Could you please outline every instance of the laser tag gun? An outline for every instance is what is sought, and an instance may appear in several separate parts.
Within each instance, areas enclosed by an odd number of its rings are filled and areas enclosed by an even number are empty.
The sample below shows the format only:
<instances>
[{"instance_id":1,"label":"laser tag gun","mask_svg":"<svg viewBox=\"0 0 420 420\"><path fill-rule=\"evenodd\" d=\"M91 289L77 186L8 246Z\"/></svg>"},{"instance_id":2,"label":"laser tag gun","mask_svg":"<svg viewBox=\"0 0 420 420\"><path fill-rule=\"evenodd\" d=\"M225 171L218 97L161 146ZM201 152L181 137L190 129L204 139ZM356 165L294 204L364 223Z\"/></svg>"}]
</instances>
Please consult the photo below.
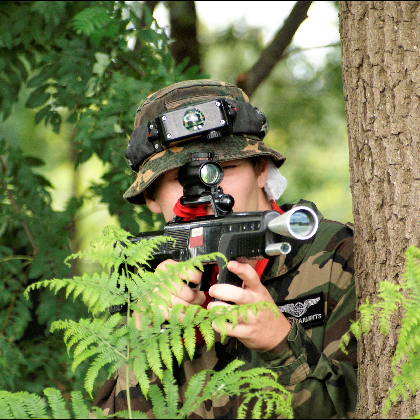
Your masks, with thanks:
<instances>
[{"instance_id":1,"label":"laser tag gun","mask_svg":"<svg viewBox=\"0 0 420 420\"><path fill-rule=\"evenodd\" d=\"M155 268L159 262L169 259L177 261L185 261L198 256L218 252L224 255L228 260L263 259L282 254L288 254L296 242L310 239L318 229L318 217L312 209L302 206L295 207L281 215L275 210L240 213L233 213L234 198L225 193L219 185L223 178L223 170L219 163L215 162L213 152L197 152L192 154L191 160L179 169L178 179L183 188L183 195L180 201L183 206L211 205L215 215L200 217L192 221L184 221L176 216L172 222L167 223L162 231L144 233L131 238L132 243L163 235L174 239L158 246L150 267ZM238 133L255 135L262 139L265 135L268 128L266 117L249 103L236 101L227 98L206 101L161 114L134 130L125 155L133 171L137 171L144 160L156 153L176 145L184 143L198 137L211 141L225 135ZM205 291L209 289L213 265L217 264L219 268L218 282L241 286L243 281L227 270L225 262L221 257L205 265L199 290ZM123 311L123 305L110 307L110 313Z\"/></svg>"},{"instance_id":2,"label":"laser tag gun","mask_svg":"<svg viewBox=\"0 0 420 420\"><path fill-rule=\"evenodd\" d=\"M228 260L263 259L282 254L288 254L292 248L291 243L296 240L303 241L312 237L318 229L318 217L312 209L304 206L298 206L280 215L276 210L238 213L231 212L234 202L233 197L224 193L219 185L223 178L223 170L219 163L213 161L213 152L198 152L192 154L192 160L179 169L178 179L183 188L183 196L180 203L185 206L211 205L215 215L200 217L192 221L182 221L176 216L172 222L167 223L162 231L145 233L132 238L131 241L136 242L162 235L167 236L173 239L160 245L154 256L159 260L172 259L176 261L185 261L198 256L218 252L223 254ZM227 269L225 261L221 258L209 262L219 266L218 283L226 283L238 286L242 286L242 280ZM205 291L209 289L212 266L206 264L199 290Z\"/></svg>"}]
</instances>

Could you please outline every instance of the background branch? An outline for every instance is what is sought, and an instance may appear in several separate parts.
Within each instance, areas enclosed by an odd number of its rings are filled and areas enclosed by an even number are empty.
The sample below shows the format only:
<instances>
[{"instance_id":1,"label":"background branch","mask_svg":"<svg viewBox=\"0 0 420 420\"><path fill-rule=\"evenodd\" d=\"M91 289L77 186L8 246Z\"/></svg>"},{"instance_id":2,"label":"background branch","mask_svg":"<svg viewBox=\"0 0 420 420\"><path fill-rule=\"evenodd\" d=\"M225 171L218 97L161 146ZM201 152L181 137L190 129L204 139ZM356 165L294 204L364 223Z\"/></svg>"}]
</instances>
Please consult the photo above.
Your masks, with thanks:
<instances>
[{"instance_id":1,"label":"background branch","mask_svg":"<svg viewBox=\"0 0 420 420\"><path fill-rule=\"evenodd\" d=\"M341 43L335 43L331 44L305 48L295 48L286 52L282 55L281 59L284 59L291 55L296 53L308 51L316 49L327 48L341 47Z\"/></svg>"},{"instance_id":2,"label":"background branch","mask_svg":"<svg viewBox=\"0 0 420 420\"><path fill-rule=\"evenodd\" d=\"M258 60L247 73L237 75L236 85L241 88L250 97L257 88L268 76L276 64L282 57L284 52L291 42L297 30L301 24L307 17L307 12L313 1L297 1L290 14L276 34L273 39L262 52Z\"/></svg>"}]
</instances>

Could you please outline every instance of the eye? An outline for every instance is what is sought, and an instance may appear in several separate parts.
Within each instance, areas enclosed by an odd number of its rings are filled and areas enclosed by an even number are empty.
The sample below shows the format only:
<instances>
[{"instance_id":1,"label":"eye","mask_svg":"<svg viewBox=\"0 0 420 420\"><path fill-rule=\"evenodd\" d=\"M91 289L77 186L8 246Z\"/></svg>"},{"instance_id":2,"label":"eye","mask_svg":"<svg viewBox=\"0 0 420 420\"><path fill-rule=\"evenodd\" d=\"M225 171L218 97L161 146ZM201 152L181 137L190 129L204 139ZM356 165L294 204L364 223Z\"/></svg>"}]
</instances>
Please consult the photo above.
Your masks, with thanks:
<instances>
[{"instance_id":1,"label":"eye","mask_svg":"<svg viewBox=\"0 0 420 420\"><path fill-rule=\"evenodd\" d=\"M222 165L223 170L231 169L237 167L237 165L233 164L229 164L225 166Z\"/></svg>"}]
</instances>

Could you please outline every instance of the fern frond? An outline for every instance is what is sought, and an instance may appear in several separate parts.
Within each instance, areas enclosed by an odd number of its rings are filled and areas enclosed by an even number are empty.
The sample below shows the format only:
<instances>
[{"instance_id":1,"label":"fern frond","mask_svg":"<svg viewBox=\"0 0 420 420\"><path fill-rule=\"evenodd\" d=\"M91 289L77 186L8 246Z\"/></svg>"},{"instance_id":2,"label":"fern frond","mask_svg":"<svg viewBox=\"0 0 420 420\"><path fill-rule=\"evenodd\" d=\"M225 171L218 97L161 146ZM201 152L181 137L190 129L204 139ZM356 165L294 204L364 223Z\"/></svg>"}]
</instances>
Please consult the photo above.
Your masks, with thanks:
<instances>
[{"instance_id":1,"label":"fern frond","mask_svg":"<svg viewBox=\"0 0 420 420\"><path fill-rule=\"evenodd\" d=\"M181 336L181 330L180 326L175 325L170 329L169 334L169 338L172 351L175 356L175 357L178 362L178 364L181 364L183 359L183 346Z\"/></svg>"},{"instance_id":2,"label":"fern frond","mask_svg":"<svg viewBox=\"0 0 420 420\"><path fill-rule=\"evenodd\" d=\"M262 406L263 400L261 399L257 399L252 410L252 418L258 419L263 418L262 413Z\"/></svg>"},{"instance_id":3,"label":"fern frond","mask_svg":"<svg viewBox=\"0 0 420 420\"><path fill-rule=\"evenodd\" d=\"M64 340L66 344L68 352L75 346L72 367L73 371L84 361L90 358L95 357L86 375L85 382L86 390L91 394L95 380L100 370L107 365L113 365L122 361L126 357L123 353L128 342L126 337L122 336L126 328L118 329L117 327L120 321L120 316L114 317L114 316L105 321L98 319L88 320L82 319L77 323L73 321L57 321L52 324L51 330L61 329L65 329Z\"/></svg>"},{"instance_id":4,"label":"fern frond","mask_svg":"<svg viewBox=\"0 0 420 420\"><path fill-rule=\"evenodd\" d=\"M119 342L119 347L117 347L118 340L114 340L115 336L119 339L121 332L114 330L120 321L121 317L115 315L104 322L99 319L88 320L80 318L79 322L69 321L55 321L50 328L52 332L58 329L65 329L64 340L69 352L71 347L77 343L76 352L76 357L73 363L74 369L84 360L95 354L94 347L88 347L94 344L98 347L104 344L113 349L118 355L123 348L124 343Z\"/></svg>"},{"instance_id":5,"label":"fern frond","mask_svg":"<svg viewBox=\"0 0 420 420\"><path fill-rule=\"evenodd\" d=\"M12 395L11 398L11 402L10 407L13 414L13 417L17 419L25 418L29 418L28 414L26 412L26 407L25 402L21 400L22 394L18 395Z\"/></svg>"},{"instance_id":6,"label":"fern frond","mask_svg":"<svg viewBox=\"0 0 420 420\"><path fill-rule=\"evenodd\" d=\"M219 331L221 339L221 342L224 342L227 336L227 326L226 319L223 317L218 317L212 321L214 322L214 323L217 330Z\"/></svg>"},{"instance_id":7,"label":"fern frond","mask_svg":"<svg viewBox=\"0 0 420 420\"><path fill-rule=\"evenodd\" d=\"M93 415L91 418L100 419L108 419L110 418L106 416L100 407L91 407L90 410L91 411ZM119 418L127 418L128 416L128 415L126 417L122 416ZM116 412L116 417L119 413L121 412L117 413Z\"/></svg>"},{"instance_id":8,"label":"fern frond","mask_svg":"<svg viewBox=\"0 0 420 420\"><path fill-rule=\"evenodd\" d=\"M273 414L280 415L289 418L293 418L293 412L291 408L291 394L284 389L277 381L276 375L268 369L262 368L255 368L244 371L237 370L245 363L238 360L234 360L226 368L219 372L209 371L203 371L198 374L193 376L185 394L186 400L179 413L179 417L184 417L193 412L196 407L208 399L221 397L223 395L227 395L230 397L242 395L243 404L238 408L238 418L245 418L247 411L247 405L252 399L255 404L253 411L253 417L257 418L273 416ZM262 414L262 404L265 403L266 410Z\"/></svg>"},{"instance_id":9,"label":"fern frond","mask_svg":"<svg viewBox=\"0 0 420 420\"><path fill-rule=\"evenodd\" d=\"M208 311L200 306L197 306L195 305L196 310L194 318L194 321L195 325L198 325L206 319L208 314Z\"/></svg>"},{"instance_id":10,"label":"fern frond","mask_svg":"<svg viewBox=\"0 0 420 420\"><path fill-rule=\"evenodd\" d=\"M55 289L55 292L59 292L58 291L66 286L68 282L67 279L56 279L52 280L46 280L37 282L32 284L28 286L24 292L25 299L29 299L29 292L32 290L38 289L42 287L46 287L44 288L50 287L51 290Z\"/></svg>"},{"instance_id":11,"label":"fern frond","mask_svg":"<svg viewBox=\"0 0 420 420\"><path fill-rule=\"evenodd\" d=\"M193 411L193 409L196 405L197 401L205 383L206 377L208 373L206 371L202 371L192 376L188 384L187 389L185 393L185 401L180 411L180 417L186 417L189 413Z\"/></svg>"},{"instance_id":12,"label":"fern frond","mask_svg":"<svg viewBox=\"0 0 420 420\"><path fill-rule=\"evenodd\" d=\"M360 323L360 319L357 321L350 320L350 332L358 339L360 338L363 332Z\"/></svg>"},{"instance_id":13,"label":"fern frond","mask_svg":"<svg viewBox=\"0 0 420 420\"><path fill-rule=\"evenodd\" d=\"M82 393L79 391L73 391L72 393L71 391L72 410L76 419L85 419L89 418L89 410L85 403L83 399Z\"/></svg>"},{"instance_id":14,"label":"fern frond","mask_svg":"<svg viewBox=\"0 0 420 420\"><path fill-rule=\"evenodd\" d=\"M147 374L148 367L145 353L141 351L137 353L133 351L132 353L135 358L134 359L132 369L138 381L142 393L146 396L148 395L150 383L149 378Z\"/></svg>"},{"instance_id":15,"label":"fern frond","mask_svg":"<svg viewBox=\"0 0 420 420\"><path fill-rule=\"evenodd\" d=\"M53 417L55 419L71 419L70 414L66 408L65 403L60 391L53 388L45 388L44 393L47 398L50 407L52 411Z\"/></svg>"},{"instance_id":16,"label":"fern frond","mask_svg":"<svg viewBox=\"0 0 420 420\"><path fill-rule=\"evenodd\" d=\"M191 305L186 308L183 309L185 309L185 313L183 318L181 322L181 325L185 327L196 323L196 314L200 311L201 307L197 305Z\"/></svg>"},{"instance_id":17,"label":"fern frond","mask_svg":"<svg viewBox=\"0 0 420 420\"><path fill-rule=\"evenodd\" d=\"M0 418L8 419L12 419L14 418L12 414L12 412L9 406L10 405L10 401L9 392L5 391L0 391Z\"/></svg>"},{"instance_id":18,"label":"fern frond","mask_svg":"<svg viewBox=\"0 0 420 420\"><path fill-rule=\"evenodd\" d=\"M123 411L120 411L116 413L115 414L115 418L120 418L124 419L128 418L135 419L149 419L149 418L145 413L138 411L131 411L131 416L130 418L130 414L127 409ZM107 419L110 417L103 417Z\"/></svg>"},{"instance_id":19,"label":"fern frond","mask_svg":"<svg viewBox=\"0 0 420 420\"><path fill-rule=\"evenodd\" d=\"M382 334L385 335L388 333L388 328L389 322L391 315L397 311L402 298L401 293L401 286L397 284L388 281L380 282L378 295L380 299L376 306L379 308L379 327Z\"/></svg>"},{"instance_id":20,"label":"fern frond","mask_svg":"<svg viewBox=\"0 0 420 420\"><path fill-rule=\"evenodd\" d=\"M147 361L149 365L153 372L157 375L159 379L162 379L163 371L158 344L157 339L147 340L147 344L144 347L146 354Z\"/></svg>"},{"instance_id":21,"label":"fern frond","mask_svg":"<svg viewBox=\"0 0 420 420\"><path fill-rule=\"evenodd\" d=\"M193 359L196 347L196 331L194 326L190 324L190 326L185 327L183 334L184 344L185 348L187 351L188 355L191 360Z\"/></svg>"},{"instance_id":22,"label":"fern frond","mask_svg":"<svg viewBox=\"0 0 420 420\"><path fill-rule=\"evenodd\" d=\"M359 306L360 318L358 322L362 329L363 333L368 334L372 326L375 313L376 313L375 306L370 304L368 298L366 298L366 303Z\"/></svg>"},{"instance_id":23,"label":"fern frond","mask_svg":"<svg viewBox=\"0 0 420 420\"><path fill-rule=\"evenodd\" d=\"M241 366L244 365L244 362L238 360L234 360L227 366L223 370L212 375L210 379L206 384L203 390L203 398L207 399L211 398L213 394L216 394L221 385L223 385L225 377L233 372Z\"/></svg>"},{"instance_id":24,"label":"fern frond","mask_svg":"<svg viewBox=\"0 0 420 420\"><path fill-rule=\"evenodd\" d=\"M94 314L108 309L112 305L124 304L126 300L124 289L115 288L115 280L118 273L111 276L111 282L109 274L105 273L94 273L91 278L86 272L82 277L76 277L69 279L60 279L44 280L30 285L25 291L26 298L29 298L29 293L31 290L38 289L42 287L48 288L56 294L62 289L66 289L66 297L73 293L74 300L81 295L85 304L87 305L89 310Z\"/></svg>"},{"instance_id":25,"label":"fern frond","mask_svg":"<svg viewBox=\"0 0 420 420\"><path fill-rule=\"evenodd\" d=\"M99 353L99 357L95 358L95 360L91 363L86 375L84 383L86 391L92 396L93 386L94 388L94 383L98 375L100 370L108 364L113 365L117 362L117 355L111 350L106 351L108 352L103 352Z\"/></svg>"},{"instance_id":26,"label":"fern frond","mask_svg":"<svg viewBox=\"0 0 420 420\"><path fill-rule=\"evenodd\" d=\"M349 330L341 337L340 342L340 350L345 354L349 354L349 352L347 350L347 346L349 345L350 341L350 330Z\"/></svg>"},{"instance_id":27,"label":"fern frond","mask_svg":"<svg viewBox=\"0 0 420 420\"><path fill-rule=\"evenodd\" d=\"M178 411L177 407L178 403L178 387L175 382L175 380L170 371L165 370L163 374L163 378L162 382L165 395L165 398L167 406L168 418L170 419L174 419L177 417Z\"/></svg>"},{"instance_id":28,"label":"fern frond","mask_svg":"<svg viewBox=\"0 0 420 420\"><path fill-rule=\"evenodd\" d=\"M38 395L28 393L27 391L14 393L6 391L0 391L0 418L5 419L38 418L42 418L44 419L49 418L47 415L44 403Z\"/></svg>"},{"instance_id":29,"label":"fern frond","mask_svg":"<svg viewBox=\"0 0 420 420\"><path fill-rule=\"evenodd\" d=\"M214 329L213 329L211 324L211 320L207 319L208 320L205 320L199 324L199 329L204 339L206 344L207 350L210 350L214 344L215 340L215 334Z\"/></svg>"},{"instance_id":30,"label":"fern frond","mask_svg":"<svg viewBox=\"0 0 420 420\"><path fill-rule=\"evenodd\" d=\"M159 349L161 356L163 362L167 369L171 371L172 373L172 367L173 361L171 349L170 350L169 334L165 332L162 332L158 337L158 341Z\"/></svg>"},{"instance_id":31,"label":"fern frond","mask_svg":"<svg viewBox=\"0 0 420 420\"><path fill-rule=\"evenodd\" d=\"M157 385L151 385L148 395L151 401L153 407L153 411L155 418L160 419L165 419L169 418L165 399L163 393Z\"/></svg>"},{"instance_id":32,"label":"fern frond","mask_svg":"<svg viewBox=\"0 0 420 420\"><path fill-rule=\"evenodd\" d=\"M131 244L123 249L122 252L123 257L126 264L139 268L144 265L149 266L149 262L154 253L160 244L172 241L172 238L164 236L159 236L154 238L145 240Z\"/></svg>"},{"instance_id":33,"label":"fern frond","mask_svg":"<svg viewBox=\"0 0 420 420\"><path fill-rule=\"evenodd\" d=\"M95 347L90 347L92 348L85 349L82 353L75 357L73 357L73 361L71 367L71 368L74 372L78 366L84 361L95 355L100 354L101 354L101 350L99 348Z\"/></svg>"},{"instance_id":34,"label":"fern frond","mask_svg":"<svg viewBox=\"0 0 420 420\"><path fill-rule=\"evenodd\" d=\"M242 317L245 323L247 322L248 314L248 307L247 309L246 305L238 305L238 309L237 307L238 313L238 317Z\"/></svg>"}]
</instances>

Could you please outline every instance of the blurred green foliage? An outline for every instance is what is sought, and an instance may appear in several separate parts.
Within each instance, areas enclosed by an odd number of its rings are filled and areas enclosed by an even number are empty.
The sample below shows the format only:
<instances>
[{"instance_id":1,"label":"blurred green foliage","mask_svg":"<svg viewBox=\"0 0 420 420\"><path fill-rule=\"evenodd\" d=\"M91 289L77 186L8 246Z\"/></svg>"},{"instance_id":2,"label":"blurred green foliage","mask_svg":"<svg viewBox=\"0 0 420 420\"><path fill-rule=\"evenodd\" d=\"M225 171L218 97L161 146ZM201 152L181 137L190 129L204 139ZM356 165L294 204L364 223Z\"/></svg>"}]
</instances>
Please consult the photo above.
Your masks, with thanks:
<instances>
[{"instance_id":1,"label":"blurred green foliage","mask_svg":"<svg viewBox=\"0 0 420 420\"><path fill-rule=\"evenodd\" d=\"M35 292L28 301L22 297L23 290L31 283L44 279L69 277L81 270L76 266L68 267L62 263L69 252L78 250L80 220L86 211L82 204L98 196L121 226L132 232L153 227L159 221L144 209L130 205L121 197L133 180L133 174L128 168L123 153L132 130L133 118L138 104L151 92L178 81L200 77L196 68L185 69L186 63L176 67L168 48L168 39L153 19L147 7L142 9L142 16L137 15L127 4L120 2L65 2L2 2L0 8L0 107L3 123L1 127L0 160L1 203L0 209L0 361L2 376L0 388L13 391L24 390L39 393L47 386L56 386L65 393L71 389L82 390L83 367L80 372L73 373L63 343L49 335L49 326L57 319L75 319L84 314L84 309L64 296L44 290ZM74 177L69 196L59 209L52 207L52 182L60 189L54 176L43 168L45 160L50 167L67 162L73 166ZM102 177L87 187L81 187L86 171L80 171L83 164L93 159L100 162ZM95 223L89 227L97 235Z\"/></svg>"},{"instance_id":2,"label":"blurred green foliage","mask_svg":"<svg viewBox=\"0 0 420 420\"><path fill-rule=\"evenodd\" d=\"M302 198L314 201L325 217L343 222L352 221L352 213L348 158L347 127L343 95L341 65L341 53L339 45L320 50L320 55L326 51L325 58L315 65L305 53L292 44L286 52L286 57L278 63L268 78L264 81L250 98L253 105L259 107L268 117L270 130L264 141L271 147L283 153L287 159L281 171L288 181L288 186L278 203L295 202ZM238 21L224 31L214 33L203 27L201 33L201 44L203 59L203 69L215 79L235 83L238 75L245 74L258 58L264 46L262 29L244 26L242 21Z\"/></svg>"},{"instance_id":3,"label":"blurred green foliage","mask_svg":"<svg viewBox=\"0 0 420 420\"><path fill-rule=\"evenodd\" d=\"M66 267L62 261L71 252L76 252L98 234L104 224L115 223L132 232L157 228L163 221L141 206L131 206L121 196L135 178L123 158L137 106L148 94L174 82L201 77L196 67L187 68L187 61L176 67L169 51L167 37L143 4L132 2L21 1L0 3L0 116L0 179L1 183L0 230L0 363L2 374L0 388L14 391L23 390L39 393L47 386L56 386L64 392L83 389L84 366L74 374L62 341L49 334L49 326L57 319L75 319L84 313L83 307L47 290L36 291L27 302L22 294L27 285L39 280L73 276L88 268L83 266ZM277 65L270 77L260 86L251 99L269 118L270 131L265 142L286 155L287 161L282 172L290 183L280 202L309 199L315 202L326 217L343 221L351 220L347 148L339 48L331 49L324 64L315 68L302 53L291 54ZM208 32L201 26L201 69L212 78L235 83L237 75L249 69L264 47L260 28L232 26L222 33Z\"/></svg>"}]
</instances>

